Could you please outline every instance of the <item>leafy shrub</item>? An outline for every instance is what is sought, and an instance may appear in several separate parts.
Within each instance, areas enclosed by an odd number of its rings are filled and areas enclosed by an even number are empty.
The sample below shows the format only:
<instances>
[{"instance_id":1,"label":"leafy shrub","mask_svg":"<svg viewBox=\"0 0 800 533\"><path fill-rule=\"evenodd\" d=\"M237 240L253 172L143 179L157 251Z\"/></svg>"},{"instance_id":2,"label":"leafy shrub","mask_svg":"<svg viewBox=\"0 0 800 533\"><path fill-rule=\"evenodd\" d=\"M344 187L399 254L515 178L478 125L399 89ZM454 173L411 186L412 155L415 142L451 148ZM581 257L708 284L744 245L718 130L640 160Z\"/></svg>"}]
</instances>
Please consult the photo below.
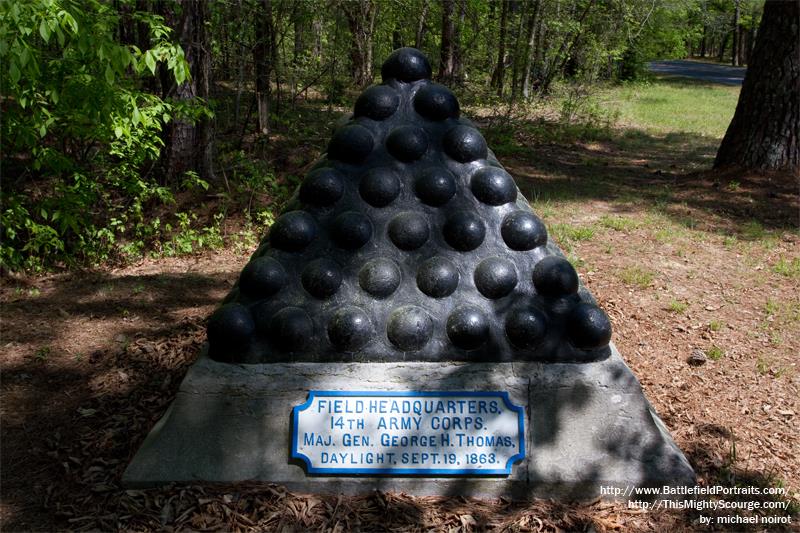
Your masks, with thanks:
<instances>
[{"instance_id":1,"label":"leafy shrub","mask_svg":"<svg viewBox=\"0 0 800 533\"><path fill-rule=\"evenodd\" d=\"M141 89L142 80L155 74L160 64L180 85L190 76L182 48L170 41L171 31L157 15L134 12L131 19L149 28L149 50L119 43L115 35L121 18L110 3L93 0L31 0L24 2L0 2L0 83L3 89L1 136L5 178L0 213L3 228L0 264L7 269L38 269L60 262L105 260L110 254L119 234L143 221L143 206L149 202L171 202L171 190L158 184L153 176L140 172L146 164L158 159L163 143L161 139L162 127L182 109Z\"/></svg>"}]
</instances>

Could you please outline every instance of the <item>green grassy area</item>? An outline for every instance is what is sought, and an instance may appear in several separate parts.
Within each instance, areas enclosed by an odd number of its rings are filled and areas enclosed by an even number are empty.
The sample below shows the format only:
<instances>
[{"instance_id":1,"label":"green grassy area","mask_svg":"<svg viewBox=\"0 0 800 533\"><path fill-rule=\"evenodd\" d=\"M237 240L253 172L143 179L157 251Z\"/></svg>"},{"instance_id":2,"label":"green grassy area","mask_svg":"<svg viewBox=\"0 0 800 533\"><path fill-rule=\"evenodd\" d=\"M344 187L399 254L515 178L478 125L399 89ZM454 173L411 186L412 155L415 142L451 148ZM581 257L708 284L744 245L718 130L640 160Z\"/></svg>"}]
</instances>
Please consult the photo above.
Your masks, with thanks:
<instances>
[{"instance_id":1,"label":"green grassy area","mask_svg":"<svg viewBox=\"0 0 800 533\"><path fill-rule=\"evenodd\" d=\"M687 79L657 78L651 82L619 85L599 92L598 99L609 109L619 113L619 120L623 125L643 129L650 133L660 134L684 132L719 138L723 136L732 118L739 95L739 87L731 87L694 81Z\"/></svg>"}]
</instances>

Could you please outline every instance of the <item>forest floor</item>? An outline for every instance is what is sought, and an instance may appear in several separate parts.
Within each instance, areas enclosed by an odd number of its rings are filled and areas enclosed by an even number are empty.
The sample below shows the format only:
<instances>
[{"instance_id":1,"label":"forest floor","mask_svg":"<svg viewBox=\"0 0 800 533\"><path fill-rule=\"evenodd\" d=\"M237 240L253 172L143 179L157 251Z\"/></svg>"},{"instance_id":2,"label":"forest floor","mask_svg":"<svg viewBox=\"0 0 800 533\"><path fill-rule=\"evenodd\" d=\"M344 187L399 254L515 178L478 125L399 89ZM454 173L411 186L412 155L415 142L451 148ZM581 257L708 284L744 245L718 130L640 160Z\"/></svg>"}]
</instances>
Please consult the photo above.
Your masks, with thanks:
<instances>
[{"instance_id":1,"label":"forest floor","mask_svg":"<svg viewBox=\"0 0 800 533\"><path fill-rule=\"evenodd\" d=\"M721 134L690 127L634 127L635 115L621 127L582 139L542 138L550 122L478 118L488 140L613 322L615 343L704 485L785 487L786 495L772 499L788 504L788 510L755 511L800 521L800 334L800 242L796 176L708 172ZM358 497L291 494L277 485L175 486L146 490L123 490L120 475L150 429L168 407L186 370L201 352L205 319L230 289L252 251L247 246L231 246L177 258L142 259L134 264L38 276L8 276L0 284L2 311L2 498L0 516L3 531L78 530L317 530L411 531L434 530L638 531L701 530L696 510L645 512L619 503L597 501L581 503L486 501L379 493ZM232 236L243 224L232 217L223 226Z\"/></svg>"}]
</instances>

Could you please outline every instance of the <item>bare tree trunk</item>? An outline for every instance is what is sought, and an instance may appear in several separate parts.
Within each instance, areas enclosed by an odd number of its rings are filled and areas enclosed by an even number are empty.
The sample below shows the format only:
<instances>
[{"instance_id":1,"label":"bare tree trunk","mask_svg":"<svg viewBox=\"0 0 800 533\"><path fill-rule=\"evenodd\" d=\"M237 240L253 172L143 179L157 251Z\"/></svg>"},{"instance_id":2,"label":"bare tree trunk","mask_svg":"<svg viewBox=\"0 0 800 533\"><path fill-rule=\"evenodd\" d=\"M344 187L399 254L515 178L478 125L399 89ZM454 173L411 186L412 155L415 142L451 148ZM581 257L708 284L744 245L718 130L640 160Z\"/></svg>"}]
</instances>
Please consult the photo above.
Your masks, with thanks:
<instances>
[{"instance_id":1,"label":"bare tree trunk","mask_svg":"<svg viewBox=\"0 0 800 533\"><path fill-rule=\"evenodd\" d=\"M525 59L522 86L522 94L525 99L530 97L531 76L535 49L536 32L541 6L541 0L529 0L528 6L530 10L526 28L527 43L525 53Z\"/></svg>"},{"instance_id":2,"label":"bare tree trunk","mask_svg":"<svg viewBox=\"0 0 800 533\"><path fill-rule=\"evenodd\" d=\"M256 98L258 121L258 131L264 135L269 134L269 118L271 89L270 82L273 56L270 45L273 40L273 17L271 0L260 0L255 17L256 42L253 48L255 71Z\"/></svg>"},{"instance_id":3,"label":"bare tree trunk","mask_svg":"<svg viewBox=\"0 0 800 533\"><path fill-rule=\"evenodd\" d=\"M440 59L439 72L438 76L439 80L445 83L452 83L455 75L455 45L454 0L442 0L442 14L441 37Z\"/></svg>"},{"instance_id":4,"label":"bare tree trunk","mask_svg":"<svg viewBox=\"0 0 800 533\"><path fill-rule=\"evenodd\" d=\"M418 21L415 39L415 46L417 49L421 49L424 40L424 36L426 25L426 18L429 7L429 3L428 0L422 0L422 4L419 16Z\"/></svg>"},{"instance_id":5,"label":"bare tree trunk","mask_svg":"<svg viewBox=\"0 0 800 533\"><path fill-rule=\"evenodd\" d=\"M703 25L703 31L700 49L700 56L704 58L706 57L707 47L707 33L708 29L707 25Z\"/></svg>"},{"instance_id":6,"label":"bare tree trunk","mask_svg":"<svg viewBox=\"0 0 800 533\"><path fill-rule=\"evenodd\" d=\"M517 95L521 89L522 81L521 83L522 62L524 58L522 58L523 41L525 37L523 30L525 19L525 13L518 9L519 13L519 18L515 32L512 62L511 89L511 97L512 101L516 101Z\"/></svg>"},{"instance_id":7,"label":"bare tree trunk","mask_svg":"<svg viewBox=\"0 0 800 533\"><path fill-rule=\"evenodd\" d=\"M238 70L237 75L236 96L235 100L234 123L236 125L240 124L241 106L241 97L243 90L244 81L245 51L245 44L240 35L239 42L239 53L237 59L237 66ZM242 6L242 0L237 0L235 7L234 17L240 28L244 22Z\"/></svg>"},{"instance_id":8,"label":"bare tree trunk","mask_svg":"<svg viewBox=\"0 0 800 533\"><path fill-rule=\"evenodd\" d=\"M378 6L373 0L346 1L346 0L340 3L340 7L346 16L351 34L351 66L353 81L359 87L365 87L373 81L373 37Z\"/></svg>"},{"instance_id":9,"label":"bare tree trunk","mask_svg":"<svg viewBox=\"0 0 800 533\"><path fill-rule=\"evenodd\" d=\"M459 83L463 83L464 79L464 48L462 42L462 33L465 23L467 4L467 0L459 0L459 11L458 24L456 24L454 31L454 74L455 80Z\"/></svg>"},{"instance_id":10,"label":"bare tree trunk","mask_svg":"<svg viewBox=\"0 0 800 533\"><path fill-rule=\"evenodd\" d=\"M170 26L176 29L191 72L191 79L177 86L171 81L171 88L165 92L185 101L200 99L207 101L210 95L211 73L211 63L210 46L205 27L207 16L207 4L202 0L184 0L174 6L166 6L165 19ZM163 152L166 174L169 178L175 178L189 171L196 171L204 180L215 181L213 163L213 121L207 117L203 117L194 122L182 119L175 119L166 130L165 147ZM174 11L176 6L179 12Z\"/></svg>"},{"instance_id":11,"label":"bare tree trunk","mask_svg":"<svg viewBox=\"0 0 800 533\"><path fill-rule=\"evenodd\" d=\"M740 0L734 0L734 12L732 24L732 36L733 40L732 45L732 57L731 62L733 66L738 66L740 63L740 21Z\"/></svg>"},{"instance_id":12,"label":"bare tree trunk","mask_svg":"<svg viewBox=\"0 0 800 533\"><path fill-rule=\"evenodd\" d=\"M502 96L504 87L505 70L506 40L508 17L509 0L502 0L502 7L499 31L498 52L497 60L490 85L497 88L497 92L498 96Z\"/></svg>"},{"instance_id":13,"label":"bare tree trunk","mask_svg":"<svg viewBox=\"0 0 800 533\"><path fill-rule=\"evenodd\" d=\"M723 36L721 42L720 47L718 51L718 62L722 62L724 59L725 52L727 48L727 44L731 34L731 32L726 32Z\"/></svg>"},{"instance_id":14,"label":"bare tree trunk","mask_svg":"<svg viewBox=\"0 0 800 533\"><path fill-rule=\"evenodd\" d=\"M721 144L714 163L715 168L735 165L751 169L789 170L796 173L800 172L800 32L797 21L800 16L800 4L795 0L771 0L766 2L751 62L746 73L735 114Z\"/></svg>"}]
</instances>

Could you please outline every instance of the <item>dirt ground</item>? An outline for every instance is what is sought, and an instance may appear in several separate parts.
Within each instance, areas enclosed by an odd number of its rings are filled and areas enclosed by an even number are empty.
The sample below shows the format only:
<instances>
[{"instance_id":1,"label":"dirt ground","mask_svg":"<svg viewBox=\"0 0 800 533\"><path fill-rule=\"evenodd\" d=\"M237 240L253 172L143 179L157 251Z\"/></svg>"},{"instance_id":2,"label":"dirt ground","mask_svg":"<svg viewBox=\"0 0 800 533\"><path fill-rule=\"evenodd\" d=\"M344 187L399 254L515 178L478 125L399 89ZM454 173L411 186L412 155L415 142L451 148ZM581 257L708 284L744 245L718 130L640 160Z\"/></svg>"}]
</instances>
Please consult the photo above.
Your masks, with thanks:
<instances>
[{"instance_id":1,"label":"dirt ground","mask_svg":"<svg viewBox=\"0 0 800 533\"><path fill-rule=\"evenodd\" d=\"M582 279L612 318L615 342L704 485L784 486L796 528L800 506L800 290L799 182L792 176L696 173L692 168L708 158L708 148L687 156L679 138L659 153L648 153L635 144L587 144L570 148L543 145L524 156L499 156L577 266ZM154 423L162 416L204 340L204 321L231 287L251 252L230 248L189 257L151 260L124 267L32 277L5 277L0 288L2 307L2 405L2 530L7 531L72 530L378 530L639 531L700 530L697 511L646 512L600 501L569 505L546 501L522 502L429 498L380 493L355 498L290 494L278 486L174 486L144 491L122 490L119 476Z\"/></svg>"}]
</instances>

